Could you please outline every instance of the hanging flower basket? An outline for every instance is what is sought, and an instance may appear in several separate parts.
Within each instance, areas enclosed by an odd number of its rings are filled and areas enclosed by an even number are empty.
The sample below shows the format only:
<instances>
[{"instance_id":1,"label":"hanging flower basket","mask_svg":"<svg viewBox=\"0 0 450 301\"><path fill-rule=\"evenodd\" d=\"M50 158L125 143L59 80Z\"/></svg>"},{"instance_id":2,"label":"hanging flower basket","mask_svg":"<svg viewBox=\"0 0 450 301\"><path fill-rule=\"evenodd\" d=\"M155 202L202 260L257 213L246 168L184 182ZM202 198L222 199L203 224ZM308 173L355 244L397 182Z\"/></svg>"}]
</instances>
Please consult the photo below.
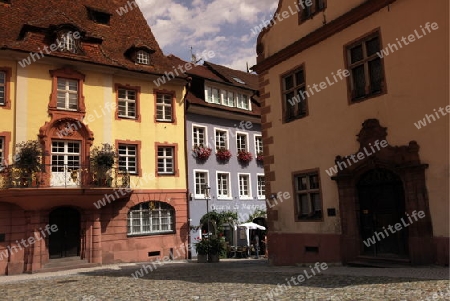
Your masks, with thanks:
<instances>
[{"instance_id":1,"label":"hanging flower basket","mask_svg":"<svg viewBox=\"0 0 450 301\"><path fill-rule=\"evenodd\" d=\"M263 159L264 159L263 153L258 153L256 159L258 162L259 163L263 163Z\"/></svg>"},{"instance_id":2,"label":"hanging flower basket","mask_svg":"<svg viewBox=\"0 0 450 301\"><path fill-rule=\"evenodd\" d=\"M253 158L253 157L251 153L247 151L241 151L243 150L239 151L237 157L239 161L243 163L246 163L250 162Z\"/></svg>"},{"instance_id":3,"label":"hanging flower basket","mask_svg":"<svg viewBox=\"0 0 450 301\"><path fill-rule=\"evenodd\" d=\"M231 157L232 155L230 151L224 148L219 148L216 153L216 157L221 161L228 161Z\"/></svg>"},{"instance_id":4,"label":"hanging flower basket","mask_svg":"<svg viewBox=\"0 0 450 301\"><path fill-rule=\"evenodd\" d=\"M212 150L211 148L205 147L201 144L199 145L195 145L193 151L193 156L201 160L206 160L210 157Z\"/></svg>"}]
</instances>

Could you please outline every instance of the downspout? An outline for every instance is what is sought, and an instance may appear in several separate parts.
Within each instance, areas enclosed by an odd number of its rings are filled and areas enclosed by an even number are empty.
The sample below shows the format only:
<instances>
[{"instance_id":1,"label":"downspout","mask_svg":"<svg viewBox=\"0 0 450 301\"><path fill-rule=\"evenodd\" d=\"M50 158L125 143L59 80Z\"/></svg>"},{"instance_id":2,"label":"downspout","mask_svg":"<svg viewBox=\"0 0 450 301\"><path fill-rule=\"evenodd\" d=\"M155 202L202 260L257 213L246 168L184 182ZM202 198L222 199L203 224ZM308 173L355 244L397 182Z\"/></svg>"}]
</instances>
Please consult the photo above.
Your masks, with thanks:
<instances>
[{"instance_id":1,"label":"downspout","mask_svg":"<svg viewBox=\"0 0 450 301\"><path fill-rule=\"evenodd\" d=\"M187 100L187 96L190 90L191 86L192 78L187 76L186 80L187 82L185 87L186 91L182 101L183 102L184 120L184 139L185 141L184 145L185 163L185 167L186 177L185 175L186 183L186 198L187 204L186 202L187 208L187 235L188 241L186 259L191 259L192 255L191 250L191 244L190 225L191 227L190 218L190 201L189 181L188 158L188 154L187 123L187 107L188 109Z\"/></svg>"}]
</instances>

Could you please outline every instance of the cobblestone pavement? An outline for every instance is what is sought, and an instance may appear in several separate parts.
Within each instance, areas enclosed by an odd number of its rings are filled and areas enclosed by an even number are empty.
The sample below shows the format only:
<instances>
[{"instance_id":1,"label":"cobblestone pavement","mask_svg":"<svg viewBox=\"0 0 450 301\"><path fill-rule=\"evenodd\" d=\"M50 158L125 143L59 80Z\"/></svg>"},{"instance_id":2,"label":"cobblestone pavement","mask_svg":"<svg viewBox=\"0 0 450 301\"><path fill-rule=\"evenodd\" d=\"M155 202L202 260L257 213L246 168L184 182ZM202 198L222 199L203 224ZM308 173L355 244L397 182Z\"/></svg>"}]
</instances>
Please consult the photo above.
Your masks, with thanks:
<instances>
[{"instance_id":1,"label":"cobblestone pavement","mask_svg":"<svg viewBox=\"0 0 450 301\"><path fill-rule=\"evenodd\" d=\"M47 301L70 300L89 301L112 300L144 300L167 301L195 300L203 301L302 300L320 301L367 300L379 301L420 300L428 301L450 300L449 268L437 267L399 268L355 268L339 266L331 266L313 275L310 267L270 267L265 260L224 260L215 264L205 264L182 262L172 262L164 264L153 264L144 270L141 264L124 264L52 273L0 277L0 300L43 300ZM140 270L144 276L135 279L131 275ZM307 274L311 277L302 281L298 276Z\"/></svg>"}]
</instances>

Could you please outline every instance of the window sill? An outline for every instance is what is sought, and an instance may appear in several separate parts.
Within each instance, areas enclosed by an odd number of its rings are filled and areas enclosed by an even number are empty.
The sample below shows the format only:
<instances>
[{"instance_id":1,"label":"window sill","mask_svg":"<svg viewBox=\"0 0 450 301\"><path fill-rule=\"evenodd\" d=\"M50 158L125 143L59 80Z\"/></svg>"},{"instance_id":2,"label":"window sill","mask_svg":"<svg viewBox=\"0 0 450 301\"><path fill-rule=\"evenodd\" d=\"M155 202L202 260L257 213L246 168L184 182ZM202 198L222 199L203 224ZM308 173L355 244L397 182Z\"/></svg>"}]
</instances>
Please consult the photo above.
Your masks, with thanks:
<instances>
[{"instance_id":1,"label":"window sill","mask_svg":"<svg viewBox=\"0 0 450 301\"><path fill-rule=\"evenodd\" d=\"M172 230L171 231L163 232L147 233L131 234L127 233L127 238L132 238L145 237L150 236L167 235L171 235L176 234L176 231Z\"/></svg>"},{"instance_id":2,"label":"window sill","mask_svg":"<svg viewBox=\"0 0 450 301\"><path fill-rule=\"evenodd\" d=\"M172 123L175 121L171 120L164 120L156 119L156 122L163 123Z\"/></svg>"},{"instance_id":3,"label":"window sill","mask_svg":"<svg viewBox=\"0 0 450 301\"><path fill-rule=\"evenodd\" d=\"M234 199L231 197L225 197L219 196L218 195L217 200L221 201L219 200L226 200L229 201Z\"/></svg>"},{"instance_id":4,"label":"window sill","mask_svg":"<svg viewBox=\"0 0 450 301\"><path fill-rule=\"evenodd\" d=\"M119 115L118 118L120 119L133 120L137 120L137 118L136 117L124 116Z\"/></svg>"}]
</instances>

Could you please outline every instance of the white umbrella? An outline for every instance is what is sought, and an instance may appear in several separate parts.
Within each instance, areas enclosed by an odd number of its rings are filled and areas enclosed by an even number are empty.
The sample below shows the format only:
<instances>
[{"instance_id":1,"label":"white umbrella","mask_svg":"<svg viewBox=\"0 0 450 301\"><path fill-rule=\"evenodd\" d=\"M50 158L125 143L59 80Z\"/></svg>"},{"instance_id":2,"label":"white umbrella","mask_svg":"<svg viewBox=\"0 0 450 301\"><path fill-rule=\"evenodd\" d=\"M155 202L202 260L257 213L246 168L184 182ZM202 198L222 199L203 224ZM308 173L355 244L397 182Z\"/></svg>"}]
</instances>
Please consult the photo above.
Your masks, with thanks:
<instances>
[{"instance_id":1,"label":"white umbrella","mask_svg":"<svg viewBox=\"0 0 450 301\"><path fill-rule=\"evenodd\" d=\"M252 222L247 222L249 223L245 223L238 225L241 227L245 227L251 230L259 229L260 230L266 230L266 228L265 227Z\"/></svg>"}]
</instances>

